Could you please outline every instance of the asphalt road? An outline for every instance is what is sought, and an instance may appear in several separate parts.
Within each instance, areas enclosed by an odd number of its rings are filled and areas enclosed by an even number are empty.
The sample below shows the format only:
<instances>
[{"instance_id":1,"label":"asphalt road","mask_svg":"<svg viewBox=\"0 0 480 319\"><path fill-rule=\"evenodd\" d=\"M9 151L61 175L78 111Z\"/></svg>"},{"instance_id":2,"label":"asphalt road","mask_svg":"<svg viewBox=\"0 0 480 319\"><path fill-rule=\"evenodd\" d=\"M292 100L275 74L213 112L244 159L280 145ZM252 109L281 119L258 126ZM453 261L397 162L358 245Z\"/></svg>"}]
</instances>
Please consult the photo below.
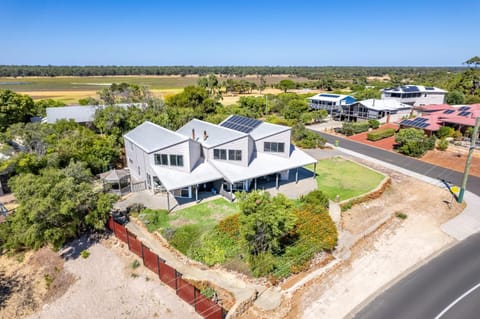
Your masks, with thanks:
<instances>
[{"instance_id":1,"label":"asphalt road","mask_svg":"<svg viewBox=\"0 0 480 319\"><path fill-rule=\"evenodd\" d=\"M353 317L357 319L442 319L453 318L458 319L469 318L480 318L480 255L478 251L480 244L480 234L475 234L451 248L416 271L406 277L375 299Z\"/></svg>"},{"instance_id":2,"label":"asphalt road","mask_svg":"<svg viewBox=\"0 0 480 319\"><path fill-rule=\"evenodd\" d=\"M339 146L370 157L375 158L394 165L404 168L429 177L450 182L456 185L461 185L463 178L463 174L447 168L445 168L431 164L406 156L367 145L337 136L311 130L327 139L328 142L335 145L335 141L339 140ZM475 194L480 196L480 178L475 176L470 175L467 184L467 190Z\"/></svg>"}]
</instances>

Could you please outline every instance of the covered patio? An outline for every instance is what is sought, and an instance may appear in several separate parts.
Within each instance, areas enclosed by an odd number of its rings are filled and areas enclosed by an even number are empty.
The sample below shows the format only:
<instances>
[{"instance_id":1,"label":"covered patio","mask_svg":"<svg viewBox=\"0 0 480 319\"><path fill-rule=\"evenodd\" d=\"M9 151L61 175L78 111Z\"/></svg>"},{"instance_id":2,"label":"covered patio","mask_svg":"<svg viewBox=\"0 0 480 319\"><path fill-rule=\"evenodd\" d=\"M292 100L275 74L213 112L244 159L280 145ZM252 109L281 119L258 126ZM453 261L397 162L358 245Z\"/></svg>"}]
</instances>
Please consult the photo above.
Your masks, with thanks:
<instances>
[{"instance_id":1,"label":"covered patio","mask_svg":"<svg viewBox=\"0 0 480 319\"><path fill-rule=\"evenodd\" d=\"M104 192L108 192L116 194L121 196L131 191L131 183L130 174L128 170L124 169L116 170L118 169L114 169L100 174L100 179L102 180L103 188Z\"/></svg>"}]
</instances>

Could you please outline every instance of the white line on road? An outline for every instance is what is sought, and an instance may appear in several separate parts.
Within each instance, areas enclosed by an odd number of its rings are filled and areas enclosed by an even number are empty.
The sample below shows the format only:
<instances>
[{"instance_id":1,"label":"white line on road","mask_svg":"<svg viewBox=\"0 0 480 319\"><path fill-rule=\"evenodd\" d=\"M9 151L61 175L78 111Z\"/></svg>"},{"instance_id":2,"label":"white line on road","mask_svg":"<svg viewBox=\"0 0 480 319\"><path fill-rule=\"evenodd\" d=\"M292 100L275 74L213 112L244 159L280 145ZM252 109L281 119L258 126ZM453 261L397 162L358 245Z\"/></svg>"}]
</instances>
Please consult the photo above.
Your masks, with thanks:
<instances>
[{"instance_id":1,"label":"white line on road","mask_svg":"<svg viewBox=\"0 0 480 319\"><path fill-rule=\"evenodd\" d=\"M469 290L467 291L450 304L441 312L435 317L435 319L439 319L440 318L454 306L464 298L474 291L475 290L480 287L480 283L479 283L473 287Z\"/></svg>"}]
</instances>

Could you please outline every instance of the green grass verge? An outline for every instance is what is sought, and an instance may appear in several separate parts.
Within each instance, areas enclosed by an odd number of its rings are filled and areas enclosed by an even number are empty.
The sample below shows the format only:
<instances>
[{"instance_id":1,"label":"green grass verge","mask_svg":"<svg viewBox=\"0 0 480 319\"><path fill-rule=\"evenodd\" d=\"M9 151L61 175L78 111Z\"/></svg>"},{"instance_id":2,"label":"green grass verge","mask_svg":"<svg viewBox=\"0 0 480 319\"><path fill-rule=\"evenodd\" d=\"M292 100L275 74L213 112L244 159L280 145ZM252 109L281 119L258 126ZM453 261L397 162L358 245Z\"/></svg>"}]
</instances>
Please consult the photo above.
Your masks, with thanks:
<instances>
[{"instance_id":1,"label":"green grass verge","mask_svg":"<svg viewBox=\"0 0 480 319\"><path fill-rule=\"evenodd\" d=\"M384 177L383 175L351 161L338 157L333 158L320 160L317 164L317 176L316 178L319 189L326 194L328 198L334 200L338 194L341 201L361 195L370 191L377 187ZM306 168L313 171L313 165L308 165Z\"/></svg>"}]
</instances>

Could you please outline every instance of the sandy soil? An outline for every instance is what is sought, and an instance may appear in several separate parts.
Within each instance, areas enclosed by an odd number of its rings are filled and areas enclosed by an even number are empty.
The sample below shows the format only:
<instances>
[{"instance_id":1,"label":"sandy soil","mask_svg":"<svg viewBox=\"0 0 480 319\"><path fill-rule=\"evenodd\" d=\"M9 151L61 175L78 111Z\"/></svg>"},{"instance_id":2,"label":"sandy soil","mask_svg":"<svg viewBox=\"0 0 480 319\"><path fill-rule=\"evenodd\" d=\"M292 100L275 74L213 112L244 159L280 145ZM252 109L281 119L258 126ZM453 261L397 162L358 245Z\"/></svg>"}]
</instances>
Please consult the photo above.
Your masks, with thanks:
<instances>
[{"instance_id":1,"label":"sandy soil","mask_svg":"<svg viewBox=\"0 0 480 319\"><path fill-rule=\"evenodd\" d=\"M138 319L145 318L200 318L193 308L176 296L174 290L166 286L151 272L142 265L135 269L132 266L133 261L138 258L130 253L125 246L113 238L93 245L88 249L90 256L85 259L81 257L67 261L64 267L78 279L63 296L51 303L44 305L41 311L27 318L63 319L68 318L133 318Z\"/></svg>"},{"instance_id":2,"label":"sandy soil","mask_svg":"<svg viewBox=\"0 0 480 319\"><path fill-rule=\"evenodd\" d=\"M70 286L75 280L74 276L64 269L64 260L47 247L35 252L29 252L25 254L20 253L10 257L4 255L0 257L0 318L22 318L36 311L46 302L54 300L64 294Z\"/></svg>"},{"instance_id":3,"label":"sandy soil","mask_svg":"<svg viewBox=\"0 0 480 319\"><path fill-rule=\"evenodd\" d=\"M423 161L440 166L449 168L459 172L464 172L467 155L468 150L464 148L463 149L451 147L446 151L441 151L435 150L427 152L421 159ZM477 150L472 158L472 161L470 169L470 174L480 177L480 152Z\"/></svg>"},{"instance_id":4,"label":"sandy soil","mask_svg":"<svg viewBox=\"0 0 480 319\"><path fill-rule=\"evenodd\" d=\"M357 243L351 250L352 254L350 258L342 263L340 267L324 277L315 280L295 295L292 303L294 306L287 318L343 318L357 306L385 285L422 261L453 243L454 239L442 232L439 226L460 212L463 207L453 202L450 210L444 201L452 199L448 192L406 176L396 173L390 173L393 185L379 198L368 203L355 206L343 214L343 224L346 230L359 235L373 224L389 214L393 216L378 229ZM404 220L395 217L395 212L402 212L409 216Z\"/></svg>"}]
</instances>

